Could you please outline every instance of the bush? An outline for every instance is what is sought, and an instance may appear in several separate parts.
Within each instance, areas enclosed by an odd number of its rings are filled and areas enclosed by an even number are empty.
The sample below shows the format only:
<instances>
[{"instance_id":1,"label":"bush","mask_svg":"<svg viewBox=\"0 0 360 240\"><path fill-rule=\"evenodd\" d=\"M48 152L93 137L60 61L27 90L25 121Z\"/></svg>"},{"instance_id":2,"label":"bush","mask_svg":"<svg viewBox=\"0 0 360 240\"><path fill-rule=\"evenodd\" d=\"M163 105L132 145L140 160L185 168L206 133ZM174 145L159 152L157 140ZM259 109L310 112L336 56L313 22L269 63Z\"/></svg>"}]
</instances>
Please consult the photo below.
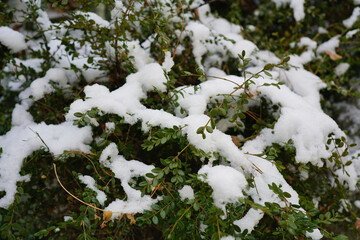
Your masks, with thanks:
<instances>
[{"instance_id":1,"label":"bush","mask_svg":"<svg viewBox=\"0 0 360 240\"><path fill-rule=\"evenodd\" d=\"M358 182L360 170L358 143L359 79L359 11L358 1L251 1L205 2L201 0L117 1L29 1L20 2L11 1L0 3L1 92L0 105L0 232L3 239L200 239L353 239L359 237Z\"/></svg>"}]
</instances>

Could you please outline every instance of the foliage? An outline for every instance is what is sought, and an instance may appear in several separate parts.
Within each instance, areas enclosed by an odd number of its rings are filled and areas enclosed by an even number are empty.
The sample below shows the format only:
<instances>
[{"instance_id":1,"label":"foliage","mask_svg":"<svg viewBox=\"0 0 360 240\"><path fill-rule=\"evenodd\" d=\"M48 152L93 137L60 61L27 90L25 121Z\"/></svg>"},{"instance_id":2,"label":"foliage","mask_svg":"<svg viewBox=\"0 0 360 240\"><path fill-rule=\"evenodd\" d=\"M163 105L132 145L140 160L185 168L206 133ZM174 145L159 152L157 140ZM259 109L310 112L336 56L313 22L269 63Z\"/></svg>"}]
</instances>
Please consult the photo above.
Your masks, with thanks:
<instances>
[{"instance_id":1,"label":"foliage","mask_svg":"<svg viewBox=\"0 0 360 240\"><path fill-rule=\"evenodd\" d=\"M199 17L198 6L193 7L195 1L146 1L136 0L122 1L122 15L112 18L111 11L120 1L50 1L26 1L26 8L15 10L0 2L0 24L26 33L26 43L35 47L15 53L0 43L0 94L0 136L12 131L11 112L22 101L18 95L36 80L44 77L51 68L63 68L73 81L65 87L54 81L50 82L52 91L39 98L29 96L35 102L28 110L35 123L58 124L69 121L79 128L90 128L92 133L90 151L66 151L58 155L54 155L38 133L44 147L33 152L22 161L21 176L31 175L30 181L18 181L14 203L6 209L0 208L0 235L2 239L121 239L220 239L227 236L239 239L310 239L308 234L319 230L326 239L354 239L359 237L358 217L359 211L353 205L360 192L349 189L346 182L338 176L337 170L348 176L347 167L359 159L355 156L348 158L353 146L346 138L330 134L324 139L327 149L333 153L328 159L318 159L324 166L298 162L296 158L297 151L293 139L286 142L271 142L262 153L252 155L273 164L299 196L299 204L293 204L289 199L293 196L282 186L274 182L265 185L280 202L265 201L262 205L250 196L249 191L258 191L253 173L243 170L247 185L243 192L244 197L228 203L222 209L214 203L214 191L207 180L207 175L197 173L206 164L231 166L229 160L219 152L205 152L188 139L187 125L167 127L136 121L130 123L123 115L106 112L96 107L74 113L70 121L66 117L73 102L87 100L84 88L98 83L113 91L126 84L127 78L139 70L133 53L137 45L146 48L155 62L163 64L167 59L166 53L171 52L174 65L166 77L166 92L153 88L140 101L146 108L181 115L188 114L179 102L191 85L195 92L201 91L200 85L211 78L233 83L233 92L213 97L206 105L207 122L195 130L205 140L225 122L231 126L225 132L233 137L233 141L239 149L260 134L263 129L273 129L281 113L281 105L268 99L264 93L254 91L257 79L272 78L275 71L297 69L289 63L291 54L301 55L307 49L296 44L302 36L306 36L321 43L339 34L340 45L336 52L350 67L347 73L338 77L333 70L340 62L324 54L305 64L304 68L320 77L326 86L321 92L321 106L335 121L340 114L333 104L339 101L353 102L359 97L355 84L359 77L359 35L348 38L341 21L349 17L354 6L352 1L307 1L305 19L296 23L290 8L286 6L278 10L272 1L230 1L219 8L218 1L210 1L211 14L244 26L243 35L262 49L271 50L281 60L277 63L268 63L255 72L250 70L256 60L244 51L235 57L230 50L228 55L214 64L229 75L238 75L244 80L240 84L228 78L208 75L202 66L216 53L207 53L199 65L193 51L195 47L190 34L186 35L184 29L185 15L195 22ZM119 154L126 159L135 159L144 164L154 166L150 172L131 179L131 187L158 201L142 213L125 213L117 215L103 208L114 200L128 198L122 183L110 167L99 160L105 151L112 143L116 144ZM254 230L242 229L235 223L251 210L262 211L264 216ZM80 177L90 175L95 181L97 188L107 194L106 204L101 204L94 190L82 184ZM43 10L61 12L59 18L53 19L53 29L45 29L38 20ZM81 12L97 12L114 27L104 26ZM179 191L188 185L194 190L194 199L183 198ZM49 32L54 32L61 47L55 50L49 41ZM281 89L285 82L265 83L260 87ZM234 41L218 35L213 43L226 48L221 41ZM31 59L42 59L35 67L24 63ZM316 27L325 27L328 32L320 35ZM85 60L76 64L82 53ZM88 77L87 72L94 73L95 77ZM9 87L10 82L18 87ZM0 199L6 193L0 192ZM17 12L21 17L12 16Z\"/></svg>"}]
</instances>

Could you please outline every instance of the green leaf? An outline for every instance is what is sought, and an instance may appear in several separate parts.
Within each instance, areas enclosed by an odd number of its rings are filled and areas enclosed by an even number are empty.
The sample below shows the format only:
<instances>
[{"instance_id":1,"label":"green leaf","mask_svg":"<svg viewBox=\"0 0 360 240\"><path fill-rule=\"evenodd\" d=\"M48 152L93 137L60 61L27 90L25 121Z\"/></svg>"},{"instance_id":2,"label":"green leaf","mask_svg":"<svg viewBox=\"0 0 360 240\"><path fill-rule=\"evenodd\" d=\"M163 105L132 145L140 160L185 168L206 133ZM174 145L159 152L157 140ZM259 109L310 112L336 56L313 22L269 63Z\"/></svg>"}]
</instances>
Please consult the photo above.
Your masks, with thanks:
<instances>
[{"instance_id":1,"label":"green leaf","mask_svg":"<svg viewBox=\"0 0 360 240\"><path fill-rule=\"evenodd\" d=\"M157 174L161 172L162 170L159 168L155 168L151 170L152 172Z\"/></svg>"},{"instance_id":2,"label":"green leaf","mask_svg":"<svg viewBox=\"0 0 360 240\"><path fill-rule=\"evenodd\" d=\"M210 116L208 117L212 117L212 118L216 116L217 111L214 107L213 109L211 109L208 115Z\"/></svg>"},{"instance_id":3,"label":"green leaf","mask_svg":"<svg viewBox=\"0 0 360 240\"><path fill-rule=\"evenodd\" d=\"M223 108L219 108L219 114L222 116L226 116L226 110Z\"/></svg>"},{"instance_id":4,"label":"green leaf","mask_svg":"<svg viewBox=\"0 0 360 240\"><path fill-rule=\"evenodd\" d=\"M197 202L195 202L193 206L194 210L197 211L199 210L200 206L201 205Z\"/></svg>"},{"instance_id":5,"label":"green leaf","mask_svg":"<svg viewBox=\"0 0 360 240\"><path fill-rule=\"evenodd\" d=\"M213 128L210 126L206 126L206 131L210 133L214 132L213 131Z\"/></svg>"},{"instance_id":6,"label":"green leaf","mask_svg":"<svg viewBox=\"0 0 360 240\"><path fill-rule=\"evenodd\" d=\"M166 215L166 212L163 210L161 210L160 213L161 218L165 219Z\"/></svg>"},{"instance_id":7,"label":"green leaf","mask_svg":"<svg viewBox=\"0 0 360 240\"><path fill-rule=\"evenodd\" d=\"M162 144L166 143L167 139L168 138L164 137L161 139L161 144Z\"/></svg>"},{"instance_id":8,"label":"green leaf","mask_svg":"<svg viewBox=\"0 0 360 240\"><path fill-rule=\"evenodd\" d=\"M202 138L205 139L206 139L206 137L205 133L202 133Z\"/></svg>"},{"instance_id":9,"label":"green leaf","mask_svg":"<svg viewBox=\"0 0 360 240\"><path fill-rule=\"evenodd\" d=\"M348 166L352 164L352 161L347 161L345 164L345 166Z\"/></svg>"},{"instance_id":10,"label":"green leaf","mask_svg":"<svg viewBox=\"0 0 360 240\"><path fill-rule=\"evenodd\" d=\"M75 114L74 112L74 116L79 118L83 117L84 114L80 112L76 112Z\"/></svg>"},{"instance_id":11,"label":"green leaf","mask_svg":"<svg viewBox=\"0 0 360 240\"><path fill-rule=\"evenodd\" d=\"M149 178L154 178L156 176L154 174L150 173L146 173L146 176Z\"/></svg>"},{"instance_id":12,"label":"green leaf","mask_svg":"<svg viewBox=\"0 0 360 240\"><path fill-rule=\"evenodd\" d=\"M297 229L297 227L295 223L290 221L289 223L289 227L293 229Z\"/></svg>"},{"instance_id":13,"label":"green leaf","mask_svg":"<svg viewBox=\"0 0 360 240\"><path fill-rule=\"evenodd\" d=\"M286 63L287 62L290 60L290 56L288 56L284 58L283 61L284 62Z\"/></svg>"},{"instance_id":14,"label":"green leaf","mask_svg":"<svg viewBox=\"0 0 360 240\"><path fill-rule=\"evenodd\" d=\"M212 118L210 121L211 128L212 127L214 129L216 127L215 122Z\"/></svg>"},{"instance_id":15,"label":"green leaf","mask_svg":"<svg viewBox=\"0 0 360 240\"><path fill-rule=\"evenodd\" d=\"M194 74L192 73L187 71L183 71L183 74L186 76L190 76Z\"/></svg>"},{"instance_id":16,"label":"green leaf","mask_svg":"<svg viewBox=\"0 0 360 240\"><path fill-rule=\"evenodd\" d=\"M199 127L196 132L198 134L202 134L204 130L204 127Z\"/></svg>"},{"instance_id":17,"label":"green leaf","mask_svg":"<svg viewBox=\"0 0 360 240\"><path fill-rule=\"evenodd\" d=\"M283 193L286 198L290 198L291 196L291 194L287 192L285 192Z\"/></svg>"},{"instance_id":18,"label":"green leaf","mask_svg":"<svg viewBox=\"0 0 360 240\"><path fill-rule=\"evenodd\" d=\"M264 71L265 75L270 76L268 77L272 77L271 73L267 72L269 71Z\"/></svg>"},{"instance_id":19,"label":"green leaf","mask_svg":"<svg viewBox=\"0 0 360 240\"><path fill-rule=\"evenodd\" d=\"M156 204L152 204L154 205L151 205L151 208L157 211L161 209L162 208L158 205Z\"/></svg>"}]
</instances>

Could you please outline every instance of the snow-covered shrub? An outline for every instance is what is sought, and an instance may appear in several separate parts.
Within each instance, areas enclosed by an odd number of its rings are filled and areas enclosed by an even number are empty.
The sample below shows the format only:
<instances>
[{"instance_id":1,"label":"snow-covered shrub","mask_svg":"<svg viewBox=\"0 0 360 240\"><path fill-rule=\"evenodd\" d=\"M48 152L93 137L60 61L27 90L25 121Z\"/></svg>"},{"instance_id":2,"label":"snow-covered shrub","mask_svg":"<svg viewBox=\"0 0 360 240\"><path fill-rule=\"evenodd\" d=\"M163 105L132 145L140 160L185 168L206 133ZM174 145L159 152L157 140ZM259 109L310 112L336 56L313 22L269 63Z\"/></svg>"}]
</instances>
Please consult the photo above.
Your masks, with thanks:
<instances>
[{"instance_id":1,"label":"snow-covered shrub","mask_svg":"<svg viewBox=\"0 0 360 240\"><path fill-rule=\"evenodd\" d=\"M110 239L344 239L358 235L358 178L360 171L357 148L351 146L359 139L350 127L348 137L342 129L345 120L355 123L358 116L340 110L349 108L359 111L357 96L359 74L355 71L359 64L358 27L359 1L332 1L332 7L338 11L335 18L325 9L326 1L231 1L227 4L207 3L201 0L57 1L20 1L0 3L1 90L0 105L0 204L1 238Z\"/></svg>"}]
</instances>

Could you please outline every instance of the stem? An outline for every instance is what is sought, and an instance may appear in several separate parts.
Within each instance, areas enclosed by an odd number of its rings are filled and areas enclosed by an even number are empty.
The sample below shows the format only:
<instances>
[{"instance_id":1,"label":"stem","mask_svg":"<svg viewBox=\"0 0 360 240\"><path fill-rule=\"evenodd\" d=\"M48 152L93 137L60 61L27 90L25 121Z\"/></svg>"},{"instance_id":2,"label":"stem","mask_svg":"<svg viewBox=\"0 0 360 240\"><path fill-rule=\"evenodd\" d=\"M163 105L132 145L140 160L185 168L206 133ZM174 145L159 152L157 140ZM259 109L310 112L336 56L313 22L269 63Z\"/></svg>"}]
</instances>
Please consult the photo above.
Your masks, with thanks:
<instances>
[{"instance_id":1,"label":"stem","mask_svg":"<svg viewBox=\"0 0 360 240\"><path fill-rule=\"evenodd\" d=\"M169 234L168 235L169 240L171 236L171 235L175 228L178 223L184 216L193 206L193 203L192 205L185 210L185 211L175 223L172 228Z\"/></svg>"}]
</instances>

